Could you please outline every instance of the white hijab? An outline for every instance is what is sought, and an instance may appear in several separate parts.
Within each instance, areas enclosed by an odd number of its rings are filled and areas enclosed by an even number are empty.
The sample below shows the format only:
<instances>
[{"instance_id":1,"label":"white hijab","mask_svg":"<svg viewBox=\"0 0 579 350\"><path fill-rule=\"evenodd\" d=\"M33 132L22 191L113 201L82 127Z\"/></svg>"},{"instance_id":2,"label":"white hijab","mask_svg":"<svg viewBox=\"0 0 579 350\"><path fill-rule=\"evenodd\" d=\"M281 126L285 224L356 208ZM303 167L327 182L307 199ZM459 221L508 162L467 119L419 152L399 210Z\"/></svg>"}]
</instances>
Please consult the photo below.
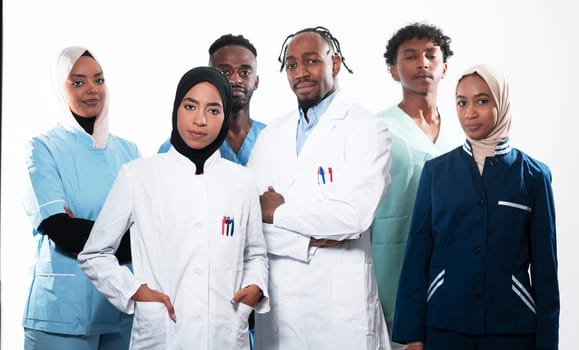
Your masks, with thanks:
<instances>
[{"instance_id":1,"label":"white hijab","mask_svg":"<svg viewBox=\"0 0 579 350\"><path fill-rule=\"evenodd\" d=\"M51 66L52 80L58 100L66 116L64 122L74 128L84 131L74 117L69 106L69 102L66 97L65 88L65 84L74 64L84 53L88 51L94 59L99 63L93 52L83 47L78 46L74 46L63 49L56 60ZM108 118L109 96L108 90L105 83L104 89L106 93L103 108L100 114L96 116L92 137L94 141L94 148L104 148L107 143L109 133L108 126Z\"/></svg>"},{"instance_id":2,"label":"white hijab","mask_svg":"<svg viewBox=\"0 0 579 350\"><path fill-rule=\"evenodd\" d=\"M498 109L498 119L496 124L493 129L486 138L479 140L474 140L467 137L472 146L473 156L478 167L480 174L482 174L486 157L491 157L495 155L495 146L510 136L511 118L509 87L504 74L492 66L479 64L471 67L464 71L458 80L457 86L464 77L477 73L486 83L490 89Z\"/></svg>"}]
</instances>

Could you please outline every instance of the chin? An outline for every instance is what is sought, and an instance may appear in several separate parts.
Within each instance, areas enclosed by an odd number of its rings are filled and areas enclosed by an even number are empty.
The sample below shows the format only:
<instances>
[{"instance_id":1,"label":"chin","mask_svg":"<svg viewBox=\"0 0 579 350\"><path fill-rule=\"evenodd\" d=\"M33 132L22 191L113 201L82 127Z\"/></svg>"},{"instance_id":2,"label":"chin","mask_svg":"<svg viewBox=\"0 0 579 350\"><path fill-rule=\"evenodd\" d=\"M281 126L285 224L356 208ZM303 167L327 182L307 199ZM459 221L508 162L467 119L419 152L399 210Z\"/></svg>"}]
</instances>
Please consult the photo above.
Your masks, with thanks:
<instances>
[{"instance_id":1,"label":"chin","mask_svg":"<svg viewBox=\"0 0 579 350\"><path fill-rule=\"evenodd\" d=\"M300 107L304 110L306 110L314 106L320 102L322 100L318 98L314 99L299 99L298 97L298 102Z\"/></svg>"},{"instance_id":2,"label":"chin","mask_svg":"<svg viewBox=\"0 0 579 350\"><path fill-rule=\"evenodd\" d=\"M195 142L189 141L190 142L186 142L187 146L192 149L199 150L205 148L207 145L200 144L199 142Z\"/></svg>"}]
</instances>

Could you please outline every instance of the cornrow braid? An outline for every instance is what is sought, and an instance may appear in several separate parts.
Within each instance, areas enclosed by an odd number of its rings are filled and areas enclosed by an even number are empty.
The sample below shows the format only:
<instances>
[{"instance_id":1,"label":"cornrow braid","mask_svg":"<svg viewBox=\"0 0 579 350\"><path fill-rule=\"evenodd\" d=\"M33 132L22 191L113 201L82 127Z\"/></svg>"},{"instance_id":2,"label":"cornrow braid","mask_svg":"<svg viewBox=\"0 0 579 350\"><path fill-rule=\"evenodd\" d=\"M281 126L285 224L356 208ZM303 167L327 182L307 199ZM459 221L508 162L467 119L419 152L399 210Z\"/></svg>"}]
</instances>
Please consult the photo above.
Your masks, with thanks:
<instances>
[{"instance_id":1,"label":"cornrow braid","mask_svg":"<svg viewBox=\"0 0 579 350\"><path fill-rule=\"evenodd\" d=\"M302 33L308 32L312 32L316 33L322 37L329 44L331 48L341 59L342 63L349 73L353 74L353 72L347 65L344 57L341 51L340 44L337 38L334 37L328 29L322 26L315 26L317 27L303 29L293 34L288 35L283 42L280 54L278 57L278 61L281 63L280 72L283 71L284 65L284 61L287 50L288 44L291 38Z\"/></svg>"}]
</instances>

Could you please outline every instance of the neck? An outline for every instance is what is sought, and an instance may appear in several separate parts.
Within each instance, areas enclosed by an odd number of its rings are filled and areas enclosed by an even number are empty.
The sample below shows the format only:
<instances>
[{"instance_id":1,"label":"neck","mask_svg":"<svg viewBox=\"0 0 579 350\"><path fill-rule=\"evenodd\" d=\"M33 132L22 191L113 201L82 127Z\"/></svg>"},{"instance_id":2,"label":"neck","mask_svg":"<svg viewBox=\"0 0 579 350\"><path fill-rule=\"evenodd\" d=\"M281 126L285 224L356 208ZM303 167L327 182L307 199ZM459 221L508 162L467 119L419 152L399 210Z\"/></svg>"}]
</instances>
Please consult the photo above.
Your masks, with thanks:
<instances>
[{"instance_id":1,"label":"neck","mask_svg":"<svg viewBox=\"0 0 579 350\"><path fill-rule=\"evenodd\" d=\"M247 110L243 110L231 115L230 123L228 132L226 137L226 141L235 153L238 153L244 140L252 126L252 121Z\"/></svg>"},{"instance_id":2,"label":"neck","mask_svg":"<svg viewBox=\"0 0 579 350\"><path fill-rule=\"evenodd\" d=\"M309 109L315 107L331 95L336 92L338 86L334 86L331 90L326 93L321 99L314 104L308 105L303 104L299 103L299 106L302 110L304 114L304 118L309 125L310 120L307 114Z\"/></svg>"},{"instance_id":3,"label":"neck","mask_svg":"<svg viewBox=\"0 0 579 350\"><path fill-rule=\"evenodd\" d=\"M429 124L431 123L438 122L439 118L436 101L436 93L428 93L424 95L420 94L407 94L405 93L402 101L398 105L404 112L414 119L418 119Z\"/></svg>"},{"instance_id":4,"label":"neck","mask_svg":"<svg viewBox=\"0 0 579 350\"><path fill-rule=\"evenodd\" d=\"M232 134L236 134L247 133L251 126L252 122L248 110L244 109L237 112L231 114L229 129L228 135Z\"/></svg>"},{"instance_id":5,"label":"neck","mask_svg":"<svg viewBox=\"0 0 579 350\"><path fill-rule=\"evenodd\" d=\"M437 141L440 130L440 117L436 105L436 94L426 95L418 95L414 94L412 98L406 98L409 96L405 96L402 102L400 102L398 106L409 116L429 139L434 143Z\"/></svg>"}]
</instances>

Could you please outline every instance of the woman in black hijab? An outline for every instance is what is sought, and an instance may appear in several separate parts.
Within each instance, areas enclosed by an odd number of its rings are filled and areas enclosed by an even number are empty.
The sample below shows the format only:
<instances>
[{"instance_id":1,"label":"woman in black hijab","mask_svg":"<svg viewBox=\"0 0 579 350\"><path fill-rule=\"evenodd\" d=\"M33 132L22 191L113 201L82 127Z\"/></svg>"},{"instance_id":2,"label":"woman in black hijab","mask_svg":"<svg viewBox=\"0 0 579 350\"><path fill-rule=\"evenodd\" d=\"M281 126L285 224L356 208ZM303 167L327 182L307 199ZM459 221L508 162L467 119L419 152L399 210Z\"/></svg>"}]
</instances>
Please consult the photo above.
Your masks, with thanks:
<instances>
[{"instance_id":1,"label":"woman in black hijab","mask_svg":"<svg viewBox=\"0 0 579 350\"><path fill-rule=\"evenodd\" d=\"M178 83L172 117L173 129L171 139L172 147L168 152L135 161L122 168L87 242L78 259L82 269L104 296L120 310L135 314L132 332L132 349L249 349L248 317L252 310L262 314L270 309L267 295L268 265L257 186L249 169L222 158L218 149L227 134L232 101L230 84L217 70L207 67L197 67L187 72ZM113 255L123 234L130 227L134 271L120 267Z\"/></svg>"},{"instance_id":2,"label":"woman in black hijab","mask_svg":"<svg viewBox=\"0 0 579 350\"><path fill-rule=\"evenodd\" d=\"M228 132L231 109L232 92L231 86L227 80L220 72L213 68L209 67L197 67L187 72L181 79L178 85L174 102L172 118L172 126L171 143L177 151L191 160L196 166L196 174L203 174L203 166L205 162L222 144ZM191 88L202 82L209 82L215 87L221 96L223 113L224 119L216 139L204 148L200 149L195 149L188 146L181 136L177 126L178 112L184 98Z\"/></svg>"}]
</instances>

